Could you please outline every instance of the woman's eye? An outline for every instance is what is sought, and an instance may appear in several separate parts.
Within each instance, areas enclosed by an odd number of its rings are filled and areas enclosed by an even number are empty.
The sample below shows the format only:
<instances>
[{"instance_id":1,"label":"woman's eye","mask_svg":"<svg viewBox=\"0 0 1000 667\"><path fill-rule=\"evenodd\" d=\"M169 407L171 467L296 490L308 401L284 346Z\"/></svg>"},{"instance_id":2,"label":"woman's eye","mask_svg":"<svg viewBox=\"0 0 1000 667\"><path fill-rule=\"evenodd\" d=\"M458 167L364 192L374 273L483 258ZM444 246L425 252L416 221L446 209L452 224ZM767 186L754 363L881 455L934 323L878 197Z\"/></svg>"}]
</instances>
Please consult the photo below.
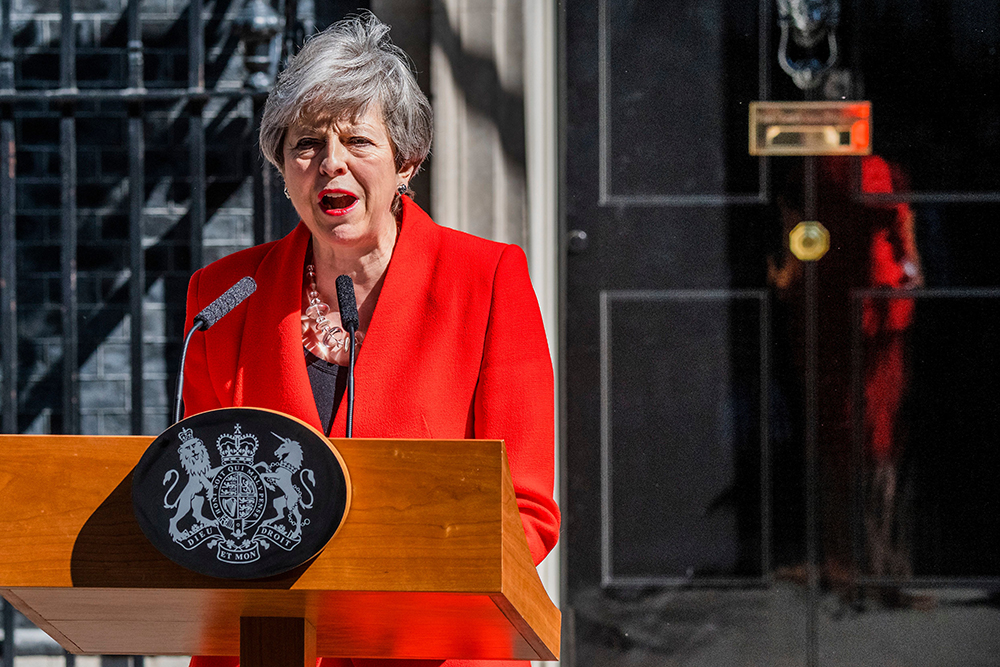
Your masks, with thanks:
<instances>
[{"instance_id":1,"label":"woman's eye","mask_svg":"<svg viewBox=\"0 0 1000 667\"><path fill-rule=\"evenodd\" d=\"M353 145L368 145L372 144L371 140L366 137L360 136L356 136L349 139L349 143Z\"/></svg>"}]
</instances>

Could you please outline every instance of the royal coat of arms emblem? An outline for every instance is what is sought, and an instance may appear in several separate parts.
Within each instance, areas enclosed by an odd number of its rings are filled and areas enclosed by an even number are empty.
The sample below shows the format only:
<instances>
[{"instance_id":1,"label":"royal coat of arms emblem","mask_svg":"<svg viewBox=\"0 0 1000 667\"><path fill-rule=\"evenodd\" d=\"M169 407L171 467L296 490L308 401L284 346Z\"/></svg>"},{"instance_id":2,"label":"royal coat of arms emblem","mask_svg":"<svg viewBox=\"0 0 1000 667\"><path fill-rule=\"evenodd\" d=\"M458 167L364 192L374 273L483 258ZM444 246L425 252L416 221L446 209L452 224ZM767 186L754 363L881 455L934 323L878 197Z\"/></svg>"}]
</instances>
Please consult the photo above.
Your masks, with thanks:
<instances>
[{"instance_id":1,"label":"royal coat of arms emblem","mask_svg":"<svg viewBox=\"0 0 1000 667\"><path fill-rule=\"evenodd\" d=\"M177 510L169 522L169 533L173 540L189 551L207 542L209 548L216 548L219 560L236 563L257 561L260 557L260 549L274 545L287 551L300 544L303 526L309 523L302 512L313 508L315 479L312 469L302 467L303 455L301 445L295 440L271 433L279 442L274 454L277 460L270 463L254 460L260 444L256 435L242 432L241 425L237 424L233 433L219 436L216 443L222 464L213 468L204 442L189 428L181 429L179 455L182 473L177 469L167 470L162 483L169 486L164 497L164 508ZM186 477L184 487L175 494L175 490L182 477ZM181 522L189 524L182 530Z\"/></svg>"},{"instance_id":2,"label":"royal coat of arms emblem","mask_svg":"<svg viewBox=\"0 0 1000 667\"><path fill-rule=\"evenodd\" d=\"M169 447L152 445L137 467L133 482L133 498L141 528L161 551L184 566L213 575L242 578L264 576L271 572L270 561L299 564L317 553L315 548L303 558L272 557L268 554L292 555L306 542L312 544L331 536L328 511L340 512L334 532L346 510L346 482L341 465L325 441L311 448L318 461L311 461L302 441L305 432L307 445L319 435L298 421L274 413L245 409L230 409L195 416L174 426L156 440L169 440ZM160 476L159 507L150 507L151 477ZM217 412L252 418L228 421L229 428L221 430ZM344 488L330 497L328 483L340 481ZM163 549L164 537L172 543L170 549ZM323 524L317 536L314 519ZM210 558L216 565L205 567Z\"/></svg>"}]
</instances>

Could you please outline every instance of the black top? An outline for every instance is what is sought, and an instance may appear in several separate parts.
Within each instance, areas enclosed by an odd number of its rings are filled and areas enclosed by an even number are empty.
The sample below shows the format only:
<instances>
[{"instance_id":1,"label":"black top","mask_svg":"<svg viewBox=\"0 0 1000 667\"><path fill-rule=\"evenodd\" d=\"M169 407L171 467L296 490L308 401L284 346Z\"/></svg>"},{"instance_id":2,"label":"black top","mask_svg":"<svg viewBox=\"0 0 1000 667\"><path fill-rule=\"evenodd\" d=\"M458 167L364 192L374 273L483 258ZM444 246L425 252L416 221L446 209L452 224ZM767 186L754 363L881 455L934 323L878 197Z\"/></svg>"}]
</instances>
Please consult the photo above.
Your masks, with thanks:
<instances>
[{"instance_id":1,"label":"black top","mask_svg":"<svg viewBox=\"0 0 1000 667\"><path fill-rule=\"evenodd\" d=\"M324 434L329 434L334 416L346 390L348 374L348 369L326 361L305 350L306 365L309 378Z\"/></svg>"}]
</instances>

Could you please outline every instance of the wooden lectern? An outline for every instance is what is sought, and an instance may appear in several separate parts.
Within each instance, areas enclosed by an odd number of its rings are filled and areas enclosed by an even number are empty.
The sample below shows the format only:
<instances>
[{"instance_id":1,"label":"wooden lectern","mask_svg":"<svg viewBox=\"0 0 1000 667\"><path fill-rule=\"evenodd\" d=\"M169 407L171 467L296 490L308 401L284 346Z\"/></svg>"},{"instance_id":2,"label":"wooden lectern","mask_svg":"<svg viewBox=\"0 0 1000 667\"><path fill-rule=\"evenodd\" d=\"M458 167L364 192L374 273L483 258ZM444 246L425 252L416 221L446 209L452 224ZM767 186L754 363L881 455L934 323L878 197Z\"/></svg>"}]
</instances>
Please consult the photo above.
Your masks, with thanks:
<instances>
[{"instance_id":1,"label":"wooden lectern","mask_svg":"<svg viewBox=\"0 0 1000 667\"><path fill-rule=\"evenodd\" d=\"M182 568L161 555L141 533L131 506L131 471L151 441L146 437L45 436L0 435L0 594L73 654L240 655L243 667L314 666L315 656L411 659L555 659L559 653L560 613L550 601L533 566L521 525L502 441L450 441L349 439L333 440L349 471L353 493L347 520L317 558L285 574L258 580L215 579Z\"/></svg>"}]
</instances>

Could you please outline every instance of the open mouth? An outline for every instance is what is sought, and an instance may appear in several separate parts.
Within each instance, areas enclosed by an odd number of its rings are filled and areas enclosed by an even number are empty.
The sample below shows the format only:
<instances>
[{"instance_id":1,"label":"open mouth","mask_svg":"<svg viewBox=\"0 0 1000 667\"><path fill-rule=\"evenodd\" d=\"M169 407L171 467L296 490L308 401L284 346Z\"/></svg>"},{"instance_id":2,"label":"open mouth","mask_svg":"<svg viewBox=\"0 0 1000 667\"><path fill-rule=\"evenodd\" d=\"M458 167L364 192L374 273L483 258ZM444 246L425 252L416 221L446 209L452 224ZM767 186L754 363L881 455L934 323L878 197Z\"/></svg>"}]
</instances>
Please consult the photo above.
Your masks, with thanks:
<instances>
[{"instance_id":1,"label":"open mouth","mask_svg":"<svg viewBox=\"0 0 1000 667\"><path fill-rule=\"evenodd\" d=\"M319 200L319 205L322 210L327 213L336 215L345 213L354 206L358 199L353 195L347 192L341 191L325 191L321 193Z\"/></svg>"}]
</instances>

